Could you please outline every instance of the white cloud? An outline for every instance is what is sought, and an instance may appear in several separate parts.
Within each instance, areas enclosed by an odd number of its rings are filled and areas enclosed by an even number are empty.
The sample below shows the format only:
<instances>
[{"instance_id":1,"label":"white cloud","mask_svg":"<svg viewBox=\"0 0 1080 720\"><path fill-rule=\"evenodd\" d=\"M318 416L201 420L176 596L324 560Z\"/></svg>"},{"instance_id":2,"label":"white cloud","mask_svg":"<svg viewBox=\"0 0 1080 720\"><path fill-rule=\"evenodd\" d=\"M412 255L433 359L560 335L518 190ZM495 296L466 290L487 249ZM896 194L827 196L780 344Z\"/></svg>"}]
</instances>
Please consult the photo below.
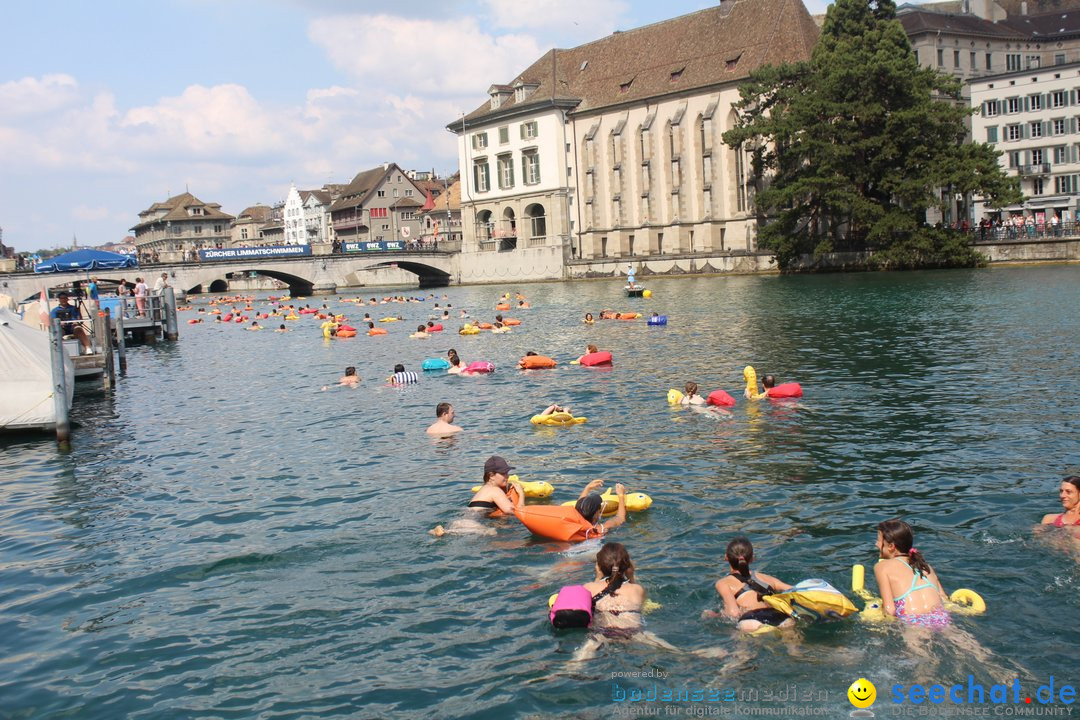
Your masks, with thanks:
<instances>
[{"instance_id":1,"label":"white cloud","mask_svg":"<svg viewBox=\"0 0 1080 720\"><path fill-rule=\"evenodd\" d=\"M533 30L556 30L560 33L584 40L601 37L618 28L620 19L624 16L628 8L626 3L618 0L532 0L523 3L519 0L483 0L497 27L513 29L526 28Z\"/></svg>"},{"instance_id":2,"label":"white cloud","mask_svg":"<svg viewBox=\"0 0 1080 720\"><path fill-rule=\"evenodd\" d=\"M0 104L6 117L21 117L55 112L76 100L78 96L78 84L72 76L64 74L50 74L39 78L29 77L0 84Z\"/></svg>"},{"instance_id":3,"label":"white cloud","mask_svg":"<svg viewBox=\"0 0 1080 720\"><path fill-rule=\"evenodd\" d=\"M354 78L362 91L399 88L414 93L448 96L466 94L482 99L482 94L492 82L507 81L542 55L543 51L534 37L518 34L494 35L483 31L474 18L461 18L441 21L417 20L385 15L345 15L316 19L309 24L309 38L323 48L334 65Z\"/></svg>"},{"instance_id":4,"label":"white cloud","mask_svg":"<svg viewBox=\"0 0 1080 720\"><path fill-rule=\"evenodd\" d=\"M97 221L106 219L110 216L110 212L107 207L100 206L90 207L84 204L79 204L72 209L72 217L77 220L88 221Z\"/></svg>"}]
</instances>

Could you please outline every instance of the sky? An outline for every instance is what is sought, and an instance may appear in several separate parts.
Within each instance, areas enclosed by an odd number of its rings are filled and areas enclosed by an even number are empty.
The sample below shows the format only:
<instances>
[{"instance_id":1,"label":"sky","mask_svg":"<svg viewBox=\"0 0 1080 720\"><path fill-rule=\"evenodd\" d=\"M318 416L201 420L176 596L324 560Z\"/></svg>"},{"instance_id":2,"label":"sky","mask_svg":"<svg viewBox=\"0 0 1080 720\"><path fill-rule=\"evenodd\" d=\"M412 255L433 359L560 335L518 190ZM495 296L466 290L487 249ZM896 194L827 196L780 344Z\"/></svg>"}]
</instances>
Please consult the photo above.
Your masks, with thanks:
<instances>
[{"instance_id":1,"label":"sky","mask_svg":"<svg viewBox=\"0 0 1080 720\"><path fill-rule=\"evenodd\" d=\"M36 3L9 3L5 8L5 39L0 45L0 227L4 244L23 252L69 245L92 246L121 241L148 206L185 190L235 216L247 206L284 201L292 183L303 190L350 181L356 173L390 160L405 169L456 171L455 138L445 125L486 101L489 84L506 83L552 47L572 47L616 31L629 29L712 6L712 0L416 0L410 3L328 0L54 0ZM824 12L826 0L805 0L810 13Z\"/></svg>"}]
</instances>

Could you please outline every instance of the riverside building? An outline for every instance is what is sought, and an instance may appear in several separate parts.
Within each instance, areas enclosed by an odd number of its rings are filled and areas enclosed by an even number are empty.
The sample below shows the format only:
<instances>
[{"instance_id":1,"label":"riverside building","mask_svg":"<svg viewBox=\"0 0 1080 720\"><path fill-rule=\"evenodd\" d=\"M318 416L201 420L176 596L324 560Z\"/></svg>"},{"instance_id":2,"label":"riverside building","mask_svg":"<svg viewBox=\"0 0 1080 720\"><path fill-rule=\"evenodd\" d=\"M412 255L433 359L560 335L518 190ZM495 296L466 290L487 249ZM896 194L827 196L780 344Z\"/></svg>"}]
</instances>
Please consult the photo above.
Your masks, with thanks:
<instances>
[{"instance_id":1,"label":"riverside building","mask_svg":"<svg viewBox=\"0 0 1080 720\"><path fill-rule=\"evenodd\" d=\"M986 207L978 197L973 204L976 223L985 216L1005 220L1014 215L1034 216L1035 225L1049 223L1056 214L1059 223L1074 221L1080 204L1078 181L1080 177L1080 61L1037 69L1024 70L983 77L969 82L971 102L976 111L972 121L972 133L975 140L989 143L1002 152L999 161L1008 174L1019 177L1026 200L1023 204L1002 209Z\"/></svg>"},{"instance_id":2,"label":"riverside building","mask_svg":"<svg viewBox=\"0 0 1080 720\"><path fill-rule=\"evenodd\" d=\"M464 252L488 255L461 262L463 267L491 267L502 277L540 275L555 262L755 251L756 220L753 207L754 182L747 152L723 145L720 135L734 124L739 85L758 67L808 59L820 32L800 0L726 0L715 7L632 30L619 32L572 49L552 49L507 83L491 84L486 103L446 127L458 136Z\"/></svg>"},{"instance_id":3,"label":"riverside building","mask_svg":"<svg viewBox=\"0 0 1080 720\"><path fill-rule=\"evenodd\" d=\"M234 217L221 211L221 205L217 203L206 203L186 192L155 204L139 213L140 222L130 230L134 233L136 249L140 255L147 256L155 253L161 261L172 262L186 260L195 252L201 249L225 246L230 243L230 227Z\"/></svg>"}]
</instances>

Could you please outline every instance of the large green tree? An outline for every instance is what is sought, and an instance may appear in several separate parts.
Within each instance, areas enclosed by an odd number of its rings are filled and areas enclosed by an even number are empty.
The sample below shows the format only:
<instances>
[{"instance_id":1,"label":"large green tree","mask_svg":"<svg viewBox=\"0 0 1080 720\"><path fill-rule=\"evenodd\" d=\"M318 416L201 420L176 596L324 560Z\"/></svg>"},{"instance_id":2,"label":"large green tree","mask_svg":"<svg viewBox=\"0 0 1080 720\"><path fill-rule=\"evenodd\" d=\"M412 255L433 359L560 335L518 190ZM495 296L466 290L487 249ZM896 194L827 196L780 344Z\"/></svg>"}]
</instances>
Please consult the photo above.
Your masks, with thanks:
<instances>
[{"instance_id":1,"label":"large green tree","mask_svg":"<svg viewBox=\"0 0 1080 720\"><path fill-rule=\"evenodd\" d=\"M873 250L873 263L889 267L919 267L972 264L979 258L958 235L925 225L925 209L941 203L940 192L981 194L997 206L1021 201L1018 183L1004 174L992 146L966 142L965 120L971 111L959 102L961 85L955 79L919 66L891 0L836 0L828 11L819 41L809 61L759 69L740 89L737 125L723 134L726 145L749 148L758 185L756 200L761 225L759 245L775 251L783 268L800 256L840 250Z\"/></svg>"}]
</instances>

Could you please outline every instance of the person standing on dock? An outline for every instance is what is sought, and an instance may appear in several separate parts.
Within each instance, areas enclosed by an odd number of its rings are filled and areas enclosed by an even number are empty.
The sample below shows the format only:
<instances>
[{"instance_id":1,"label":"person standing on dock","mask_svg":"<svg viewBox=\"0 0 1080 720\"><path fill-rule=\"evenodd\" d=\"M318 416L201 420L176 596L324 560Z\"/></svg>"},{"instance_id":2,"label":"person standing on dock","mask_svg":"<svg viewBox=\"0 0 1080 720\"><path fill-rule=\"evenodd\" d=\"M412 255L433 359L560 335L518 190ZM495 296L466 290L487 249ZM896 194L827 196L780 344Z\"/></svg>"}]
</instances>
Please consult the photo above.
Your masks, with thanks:
<instances>
[{"instance_id":1,"label":"person standing on dock","mask_svg":"<svg viewBox=\"0 0 1080 720\"><path fill-rule=\"evenodd\" d=\"M165 288L170 287L168 281L168 274L163 272L160 277L156 281L153 290L153 294L157 296L162 295Z\"/></svg>"},{"instance_id":2,"label":"person standing on dock","mask_svg":"<svg viewBox=\"0 0 1080 720\"><path fill-rule=\"evenodd\" d=\"M142 277L137 277L134 291L137 311L136 317L145 317L146 312L146 299L148 292L148 288Z\"/></svg>"}]
</instances>

